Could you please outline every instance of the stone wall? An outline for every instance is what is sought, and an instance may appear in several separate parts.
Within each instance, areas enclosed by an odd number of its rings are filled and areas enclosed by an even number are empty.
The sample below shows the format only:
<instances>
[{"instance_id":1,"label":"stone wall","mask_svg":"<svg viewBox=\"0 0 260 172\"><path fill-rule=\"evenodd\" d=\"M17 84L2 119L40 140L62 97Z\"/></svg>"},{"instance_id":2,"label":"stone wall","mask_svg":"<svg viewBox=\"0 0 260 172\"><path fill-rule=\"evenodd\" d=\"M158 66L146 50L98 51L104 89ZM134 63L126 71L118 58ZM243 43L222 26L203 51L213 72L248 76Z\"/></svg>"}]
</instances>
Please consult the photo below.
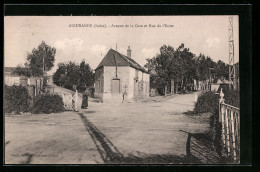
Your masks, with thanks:
<instances>
[{"instance_id":1,"label":"stone wall","mask_svg":"<svg viewBox=\"0 0 260 172\"><path fill-rule=\"evenodd\" d=\"M103 67L99 68L99 69L95 71L95 91L94 96L101 99L101 100L103 99L104 83L104 67Z\"/></svg>"},{"instance_id":2,"label":"stone wall","mask_svg":"<svg viewBox=\"0 0 260 172\"><path fill-rule=\"evenodd\" d=\"M145 97L149 97L150 81L150 75L144 72L137 70L133 68L130 68L129 87L130 85L130 94L128 98L131 99L140 99Z\"/></svg>"},{"instance_id":3,"label":"stone wall","mask_svg":"<svg viewBox=\"0 0 260 172\"><path fill-rule=\"evenodd\" d=\"M99 98L104 102L109 102L114 101L119 102L123 101L123 94L124 96L125 94L124 99L125 100L131 101L135 99L135 91L138 91L138 97L142 98L143 97L149 97L150 81L150 75L141 71L135 69L131 67L125 66L121 66L117 67L117 70L115 66L105 66L95 71L95 97ZM119 95L113 94L112 93L112 85L113 79L118 79L120 83ZM138 86L136 86L136 79L138 78ZM136 77L137 74L138 77Z\"/></svg>"},{"instance_id":4,"label":"stone wall","mask_svg":"<svg viewBox=\"0 0 260 172\"><path fill-rule=\"evenodd\" d=\"M9 86L16 85L20 85L20 76L14 77L10 76L6 76L5 79L5 84Z\"/></svg>"},{"instance_id":5,"label":"stone wall","mask_svg":"<svg viewBox=\"0 0 260 172\"><path fill-rule=\"evenodd\" d=\"M103 102L108 102L112 100L113 99L118 99L115 101L122 101L123 99L123 94L126 93L126 97L128 97L129 91L129 69L131 68L127 67L120 67L122 66L117 67L117 77L116 74L116 67L114 66L105 66L104 69L104 87ZM112 80L114 79L119 79L120 81L120 92L118 96L119 97L111 97L115 95L112 94Z\"/></svg>"},{"instance_id":6,"label":"stone wall","mask_svg":"<svg viewBox=\"0 0 260 172\"><path fill-rule=\"evenodd\" d=\"M134 87L135 81L134 82L135 79L136 69L132 68L128 69L130 70L129 75L129 93L127 98L130 100L134 98L134 89L135 85Z\"/></svg>"},{"instance_id":7,"label":"stone wall","mask_svg":"<svg viewBox=\"0 0 260 172\"><path fill-rule=\"evenodd\" d=\"M144 88L144 95L145 97L149 97L150 85L150 74L144 73L143 74Z\"/></svg>"}]
</instances>

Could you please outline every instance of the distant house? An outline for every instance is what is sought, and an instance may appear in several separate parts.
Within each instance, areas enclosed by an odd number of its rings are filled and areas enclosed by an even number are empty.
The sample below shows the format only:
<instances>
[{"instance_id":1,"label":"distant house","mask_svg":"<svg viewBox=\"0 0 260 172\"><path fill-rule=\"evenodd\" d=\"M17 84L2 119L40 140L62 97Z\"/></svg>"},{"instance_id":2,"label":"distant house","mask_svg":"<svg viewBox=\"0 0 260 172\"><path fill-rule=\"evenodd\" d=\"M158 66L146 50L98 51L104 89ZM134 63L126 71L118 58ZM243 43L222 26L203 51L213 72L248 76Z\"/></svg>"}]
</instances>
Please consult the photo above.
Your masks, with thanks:
<instances>
[{"instance_id":1,"label":"distant house","mask_svg":"<svg viewBox=\"0 0 260 172\"><path fill-rule=\"evenodd\" d=\"M13 73L15 69L15 67L4 67L4 83L9 86L16 85L20 85L21 81L20 76L16 75L13 74Z\"/></svg>"},{"instance_id":2,"label":"distant house","mask_svg":"<svg viewBox=\"0 0 260 172\"><path fill-rule=\"evenodd\" d=\"M43 86L43 79L40 77L33 77L29 78L25 76L21 76L13 74L14 71L16 67L4 67L4 83L9 86L18 85L24 86L25 87L29 89L29 87L32 87L32 91L30 89L30 92L32 92L33 96L39 95ZM52 83L51 77L48 77L47 83Z\"/></svg>"},{"instance_id":3,"label":"distant house","mask_svg":"<svg viewBox=\"0 0 260 172\"><path fill-rule=\"evenodd\" d=\"M129 101L139 99L146 97L149 97L150 75L145 69L131 58L131 50L129 45L127 52L127 56L124 55L112 49L110 49L95 70L95 97L99 98L104 102L119 102L125 100Z\"/></svg>"},{"instance_id":4,"label":"distant house","mask_svg":"<svg viewBox=\"0 0 260 172\"><path fill-rule=\"evenodd\" d=\"M46 82L47 81L46 85L53 85L53 76L51 75L46 75L46 80L47 78Z\"/></svg>"},{"instance_id":5,"label":"distant house","mask_svg":"<svg viewBox=\"0 0 260 172\"><path fill-rule=\"evenodd\" d=\"M16 67L4 67L4 76L16 76L18 75L13 75L13 71L14 72Z\"/></svg>"}]
</instances>

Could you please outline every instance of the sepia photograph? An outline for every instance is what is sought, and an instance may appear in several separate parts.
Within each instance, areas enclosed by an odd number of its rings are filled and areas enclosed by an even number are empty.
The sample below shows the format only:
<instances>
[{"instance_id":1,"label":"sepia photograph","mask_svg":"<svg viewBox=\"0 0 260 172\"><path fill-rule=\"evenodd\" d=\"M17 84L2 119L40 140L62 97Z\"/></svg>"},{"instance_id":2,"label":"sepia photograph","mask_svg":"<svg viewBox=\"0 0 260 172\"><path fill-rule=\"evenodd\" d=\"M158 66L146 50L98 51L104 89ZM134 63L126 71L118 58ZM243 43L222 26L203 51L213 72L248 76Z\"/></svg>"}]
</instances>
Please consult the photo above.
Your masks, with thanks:
<instances>
[{"instance_id":1,"label":"sepia photograph","mask_svg":"<svg viewBox=\"0 0 260 172\"><path fill-rule=\"evenodd\" d=\"M239 63L239 15L220 15L116 16L4 16L4 103L4 165L18 164L203 164L240 164L240 86Z\"/></svg>"}]
</instances>

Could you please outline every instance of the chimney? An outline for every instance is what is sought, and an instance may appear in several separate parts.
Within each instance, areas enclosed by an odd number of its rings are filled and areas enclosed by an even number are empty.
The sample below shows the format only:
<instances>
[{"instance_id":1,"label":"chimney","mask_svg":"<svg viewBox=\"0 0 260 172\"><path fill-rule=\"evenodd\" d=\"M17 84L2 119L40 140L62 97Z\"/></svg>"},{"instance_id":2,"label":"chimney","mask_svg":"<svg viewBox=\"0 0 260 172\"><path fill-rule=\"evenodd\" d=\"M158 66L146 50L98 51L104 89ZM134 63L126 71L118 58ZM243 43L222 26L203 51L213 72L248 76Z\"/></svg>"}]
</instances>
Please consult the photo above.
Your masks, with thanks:
<instances>
[{"instance_id":1,"label":"chimney","mask_svg":"<svg viewBox=\"0 0 260 172\"><path fill-rule=\"evenodd\" d=\"M130 46L128 46L127 53L127 57L130 58L131 58L131 51Z\"/></svg>"}]
</instances>

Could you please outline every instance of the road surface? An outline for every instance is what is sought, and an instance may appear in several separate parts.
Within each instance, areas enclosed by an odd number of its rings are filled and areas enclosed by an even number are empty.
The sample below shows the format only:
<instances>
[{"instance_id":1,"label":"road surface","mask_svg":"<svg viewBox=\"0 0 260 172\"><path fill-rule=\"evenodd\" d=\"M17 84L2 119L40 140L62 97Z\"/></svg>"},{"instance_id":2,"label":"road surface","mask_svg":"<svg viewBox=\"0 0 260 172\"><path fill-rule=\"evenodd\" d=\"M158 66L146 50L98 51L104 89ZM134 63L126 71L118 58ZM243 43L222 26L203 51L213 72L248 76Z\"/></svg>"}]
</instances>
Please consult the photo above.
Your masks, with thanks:
<instances>
[{"instance_id":1,"label":"road surface","mask_svg":"<svg viewBox=\"0 0 260 172\"><path fill-rule=\"evenodd\" d=\"M98 103L90 102L88 109L77 112L68 112L53 114L42 114L36 115L32 114L22 115L5 115L5 162L8 164L18 164L22 163L29 164L82 164L125 163L129 164L140 163L170 163L175 164L186 163L208 163L207 158L203 161L193 158L187 157L186 153L188 133L206 133L209 129L208 116L192 117L184 113L193 110L194 105L194 94L172 96L168 100L161 102L110 103Z\"/></svg>"}]
</instances>

